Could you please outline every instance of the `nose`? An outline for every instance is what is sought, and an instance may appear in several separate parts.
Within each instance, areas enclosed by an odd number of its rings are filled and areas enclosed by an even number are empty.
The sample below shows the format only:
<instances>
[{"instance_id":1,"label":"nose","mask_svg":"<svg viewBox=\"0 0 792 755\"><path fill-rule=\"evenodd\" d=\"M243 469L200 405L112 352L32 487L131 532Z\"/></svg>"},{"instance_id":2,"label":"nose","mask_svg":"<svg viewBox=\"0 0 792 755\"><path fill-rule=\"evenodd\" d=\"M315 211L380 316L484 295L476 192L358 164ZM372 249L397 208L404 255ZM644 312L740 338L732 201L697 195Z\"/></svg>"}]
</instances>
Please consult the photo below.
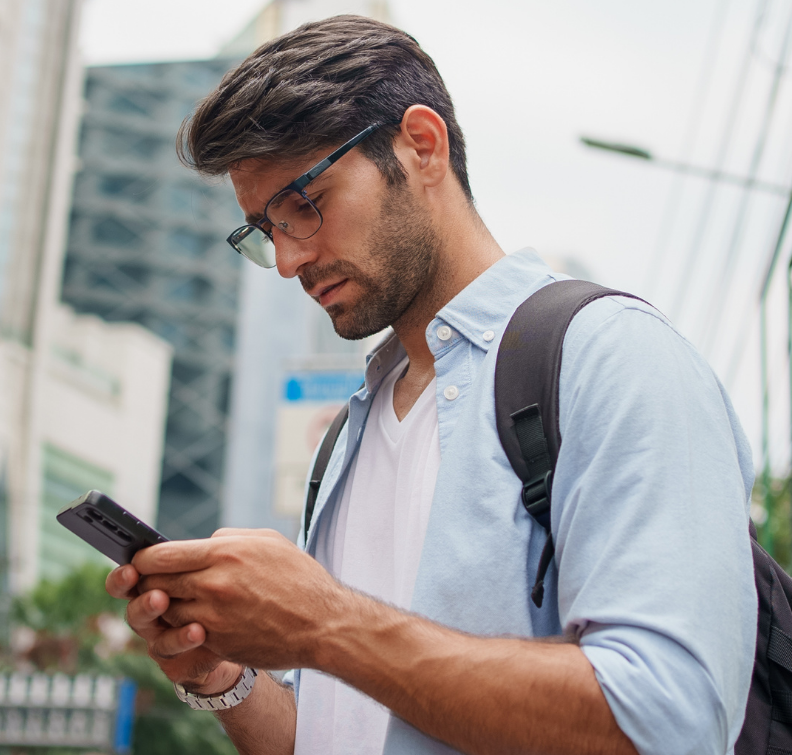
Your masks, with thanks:
<instances>
[{"instance_id":1,"label":"nose","mask_svg":"<svg viewBox=\"0 0 792 755\"><path fill-rule=\"evenodd\" d=\"M276 266L279 274L285 278L293 278L298 274L302 266L315 262L318 256L312 238L306 239L297 239L274 228L273 233L273 238L276 254Z\"/></svg>"}]
</instances>

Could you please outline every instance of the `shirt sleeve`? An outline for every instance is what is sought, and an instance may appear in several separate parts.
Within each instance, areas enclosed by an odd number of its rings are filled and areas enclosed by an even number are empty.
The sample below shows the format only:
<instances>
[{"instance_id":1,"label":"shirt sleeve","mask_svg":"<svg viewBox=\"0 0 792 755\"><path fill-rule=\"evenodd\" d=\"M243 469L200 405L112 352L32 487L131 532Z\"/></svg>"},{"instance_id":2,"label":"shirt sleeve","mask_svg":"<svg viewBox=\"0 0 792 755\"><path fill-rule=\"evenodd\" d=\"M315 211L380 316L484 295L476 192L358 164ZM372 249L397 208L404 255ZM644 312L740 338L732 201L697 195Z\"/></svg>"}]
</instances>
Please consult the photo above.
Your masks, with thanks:
<instances>
[{"instance_id":1,"label":"shirt sleeve","mask_svg":"<svg viewBox=\"0 0 792 755\"><path fill-rule=\"evenodd\" d=\"M747 517L747 502L753 478L750 450L726 396L707 363L656 311L625 299L602 299L588 306L573 320L565 340L560 387L560 425L562 440L553 488L553 531L555 535L560 620L566 632L577 636L618 723L642 755L723 755L731 750L741 729L754 660L757 608Z\"/></svg>"}]
</instances>

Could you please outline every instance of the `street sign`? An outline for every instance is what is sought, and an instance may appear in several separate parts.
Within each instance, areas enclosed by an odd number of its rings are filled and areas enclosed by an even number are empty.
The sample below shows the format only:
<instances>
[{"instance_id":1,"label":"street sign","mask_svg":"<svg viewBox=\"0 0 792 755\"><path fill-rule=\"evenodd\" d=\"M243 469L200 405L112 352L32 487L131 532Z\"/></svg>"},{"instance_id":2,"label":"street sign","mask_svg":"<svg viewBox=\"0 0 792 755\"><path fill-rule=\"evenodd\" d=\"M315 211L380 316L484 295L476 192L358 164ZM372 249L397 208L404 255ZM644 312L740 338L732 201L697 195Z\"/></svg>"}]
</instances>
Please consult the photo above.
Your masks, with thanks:
<instances>
[{"instance_id":1,"label":"street sign","mask_svg":"<svg viewBox=\"0 0 792 755\"><path fill-rule=\"evenodd\" d=\"M280 405L278 409L276 439L274 508L276 513L286 516L299 516L303 507L305 482L312 456L327 428L341 407L361 386L363 379L362 371L356 370L302 369L286 372L283 378Z\"/></svg>"}]
</instances>

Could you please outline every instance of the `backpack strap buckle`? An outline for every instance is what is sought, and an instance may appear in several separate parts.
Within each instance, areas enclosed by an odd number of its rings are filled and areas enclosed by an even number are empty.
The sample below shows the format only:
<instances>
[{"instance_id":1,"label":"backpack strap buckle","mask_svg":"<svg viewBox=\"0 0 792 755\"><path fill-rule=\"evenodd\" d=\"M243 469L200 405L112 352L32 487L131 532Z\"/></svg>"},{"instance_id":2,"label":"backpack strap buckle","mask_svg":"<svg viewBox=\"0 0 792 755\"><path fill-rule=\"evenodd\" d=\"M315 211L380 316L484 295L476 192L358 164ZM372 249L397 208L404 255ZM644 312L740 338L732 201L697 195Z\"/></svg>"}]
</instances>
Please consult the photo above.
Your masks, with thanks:
<instances>
[{"instance_id":1,"label":"backpack strap buckle","mask_svg":"<svg viewBox=\"0 0 792 755\"><path fill-rule=\"evenodd\" d=\"M549 470L544 473L530 480L524 484L522 491L522 501L526 510L540 525L549 530L550 523L545 521L549 516L553 471Z\"/></svg>"}]
</instances>

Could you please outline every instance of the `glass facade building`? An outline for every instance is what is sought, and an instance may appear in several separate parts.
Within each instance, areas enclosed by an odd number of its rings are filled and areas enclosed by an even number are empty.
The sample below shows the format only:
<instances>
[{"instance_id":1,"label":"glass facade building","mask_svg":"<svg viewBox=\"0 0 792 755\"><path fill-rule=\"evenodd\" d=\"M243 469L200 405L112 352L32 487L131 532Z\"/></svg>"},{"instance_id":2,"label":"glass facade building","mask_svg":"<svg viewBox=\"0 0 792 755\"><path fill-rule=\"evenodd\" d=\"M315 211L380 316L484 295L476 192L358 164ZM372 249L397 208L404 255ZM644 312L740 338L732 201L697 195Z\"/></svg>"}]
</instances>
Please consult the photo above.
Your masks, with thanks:
<instances>
[{"instance_id":1,"label":"glass facade building","mask_svg":"<svg viewBox=\"0 0 792 755\"><path fill-rule=\"evenodd\" d=\"M136 321L168 341L174 348L172 377L161 484L158 526L170 538L206 537L218 526L229 406L233 375L242 258L225 243L225 236L243 221L229 181L206 182L178 162L175 152L175 136L181 121L216 84L234 61L218 60L109 66L89 68L86 80L86 106L80 141L81 168L76 178L63 284L63 300L79 312L95 313L107 321Z\"/></svg>"}]
</instances>

